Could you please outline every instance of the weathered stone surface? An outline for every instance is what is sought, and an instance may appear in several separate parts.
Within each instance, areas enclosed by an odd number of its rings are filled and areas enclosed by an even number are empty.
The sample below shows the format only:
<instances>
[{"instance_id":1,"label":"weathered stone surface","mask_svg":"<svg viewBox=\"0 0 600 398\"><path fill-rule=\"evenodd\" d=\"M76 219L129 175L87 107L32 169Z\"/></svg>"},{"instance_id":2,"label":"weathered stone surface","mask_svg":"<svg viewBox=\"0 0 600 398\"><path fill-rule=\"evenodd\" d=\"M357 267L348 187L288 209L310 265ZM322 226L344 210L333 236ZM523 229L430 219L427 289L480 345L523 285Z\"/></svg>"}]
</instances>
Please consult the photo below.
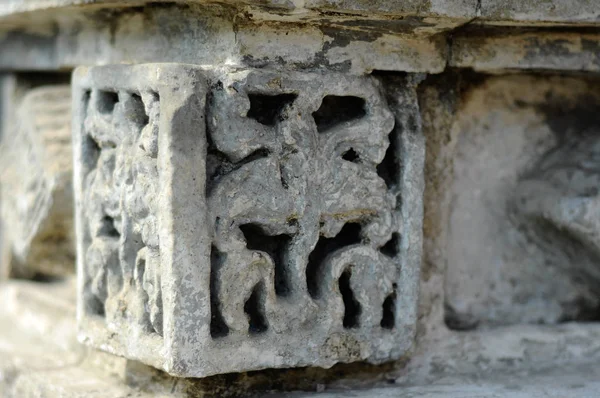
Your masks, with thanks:
<instances>
[{"instance_id":1,"label":"weathered stone surface","mask_svg":"<svg viewBox=\"0 0 600 398\"><path fill-rule=\"evenodd\" d=\"M594 79L519 76L489 78L485 83L471 89L459 111L453 130L455 154L453 162L452 200L447 248L446 300L447 318L451 327L462 328L485 327L521 323L540 323L551 324L572 320L596 320L600 297L597 287L598 265L594 209L596 198L596 139L599 120L597 116L600 103L598 84Z\"/></svg>"},{"instance_id":2,"label":"weathered stone surface","mask_svg":"<svg viewBox=\"0 0 600 398\"><path fill-rule=\"evenodd\" d=\"M0 372L14 395L136 395L125 383L140 383L167 396L205 396L207 384L223 395L243 395L251 383L277 389L311 388L332 396L596 396L600 329L595 323L600 308L597 179L598 92L600 11L595 1L434 0L430 1L348 0L180 0L175 2L96 0L9 0L0 5L0 69L70 69L77 65L168 62L218 66L163 65L110 67L85 71L76 86L79 219L80 245L79 318L82 339L96 347L150 364L179 376L200 376L268 367L329 366L336 362L402 360L378 367L357 363L332 369L280 370L179 380L131 360L115 360L127 380L106 378L98 369L84 369L72 354L87 348L48 349L48 370L30 372L26 364L38 366L37 346L71 332L54 310L38 319L25 295L16 300L2 294L3 307L20 307L22 314L0 317L0 324L19 327L0 331ZM27 354L16 361L11 345L27 327L46 335L22 344ZM423 136L427 137L425 224L421 225ZM339 380L323 377L313 386L303 375L329 373ZM372 391L353 390L364 382ZM368 381L360 378L358 369L366 370Z\"/></svg>"},{"instance_id":3,"label":"weathered stone surface","mask_svg":"<svg viewBox=\"0 0 600 398\"><path fill-rule=\"evenodd\" d=\"M596 363L583 363L581 364L547 369L543 371L525 372L496 373L483 377L446 377L426 385L405 385L358 390L351 390L327 391L317 395L313 393L295 393L273 394L272 398L281 397L304 398L316 396L320 398L335 398L350 397L373 398L570 398L595 397L600 387L600 383L596 381L599 375L597 369Z\"/></svg>"},{"instance_id":4,"label":"weathered stone surface","mask_svg":"<svg viewBox=\"0 0 600 398\"><path fill-rule=\"evenodd\" d=\"M567 2L556 0L537 0L522 2L515 0L435 0L431 1L417 0L399 2L382 0L365 1L361 0L307 0L302 2L281 0L241 1L229 0L223 2L266 11L271 10L277 15L308 13L315 10L334 11L344 11L351 14L374 16L397 15L406 15L424 17L447 17L471 19L477 17L490 21L546 22L563 23L597 24L599 13L595 3L588 0L575 0ZM148 0L6 0L0 8L0 16L36 11L50 11L57 8L87 5L110 7L119 6L138 6L152 2ZM211 0L189 0L188 3L207 3Z\"/></svg>"},{"instance_id":5,"label":"weathered stone surface","mask_svg":"<svg viewBox=\"0 0 600 398\"><path fill-rule=\"evenodd\" d=\"M600 19L600 9L595 1L582 0L566 1L531 0L527 1L511 0L481 0L480 5L480 13L481 19L488 23L492 24L496 21L506 21L515 24L537 23L549 25L575 24L584 25L597 25Z\"/></svg>"},{"instance_id":6,"label":"weathered stone surface","mask_svg":"<svg viewBox=\"0 0 600 398\"><path fill-rule=\"evenodd\" d=\"M74 272L75 246L73 216L72 168L70 90L69 86L47 86L29 90L24 96L3 136L0 157L0 184L2 192L2 217L5 227L2 244L4 273L22 276L29 276L37 272L49 275L59 275Z\"/></svg>"},{"instance_id":7,"label":"weathered stone surface","mask_svg":"<svg viewBox=\"0 0 600 398\"><path fill-rule=\"evenodd\" d=\"M52 12L37 14L40 19L34 30L26 28L29 19L25 18L19 23L0 23L0 45L4 51L0 61L0 68L28 68L38 70L67 69L79 65L126 63L171 62L217 65L223 64L235 66L304 69L311 67L361 74L374 70L404 70L412 72L439 72L444 69L447 48L445 38L436 34L468 20L433 20L422 18L401 18L379 21L373 26L371 18L364 16L339 14L329 15L318 10L290 11L287 17L250 8L219 4L197 4L191 7L168 2L159 6L140 8L121 8L91 12L84 8L69 9L70 18L52 18ZM365 54L377 54L376 58Z\"/></svg>"},{"instance_id":8,"label":"weathered stone surface","mask_svg":"<svg viewBox=\"0 0 600 398\"><path fill-rule=\"evenodd\" d=\"M103 349L140 360L176 375L194 376L270 367L323 366L362 360L376 363L401 357L411 345L415 330L418 270L420 263L420 230L422 182L422 143L413 86L407 83L389 94L399 107L396 121L375 78L269 72L203 70L183 65L151 64L78 69L75 78L75 147L79 266L81 277L80 315L83 341Z\"/></svg>"},{"instance_id":9,"label":"weathered stone surface","mask_svg":"<svg viewBox=\"0 0 600 398\"><path fill-rule=\"evenodd\" d=\"M454 37L451 46L449 65L464 68L472 68L478 71L491 71L516 69L561 70L600 72L600 34L593 32L559 32L548 31L544 32L520 31L513 28L514 31L501 32L490 30L468 30Z\"/></svg>"},{"instance_id":10,"label":"weathered stone surface","mask_svg":"<svg viewBox=\"0 0 600 398\"><path fill-rule=\"evenodd\" d=\"M0 283L0 299L2 303L0 317L0 396L7 398L42 397L107 397L124 398L166 396L165 389L161 393L143 392L139 388L127 386L116 372L107 372L108 366L101 364L100 359L107 364L112 358L96 358L97 354L77 343L75 321L75 279L67 278L61 282L42 284L33 282L12 280Z\"/></svg>"},{"instance_id":11,"label":"weathered stone surface","mask_svg":"<svg viewBox=\"0 0 600 398\"><path fill-rule=\"evenodd\" d=\"M77 0L15 1L0 5L0 45L3 51L0 68L43 70L68 69L80 65L123 63L170 62L201 64L303 69L310 67L361 74L376 70L439 73L448 65L488 70L513 68L567 70L597 70L597 34L591 29L583 32L542 30L550 26L580 26L586 28L598 26L598 9L588 0L571 2L547 1L537 7L509 0L480 1L472 0L399 1L329 0L303 1L180 1L157 4L146 0L82 2ZM463 26L484 29L491 26L492 31L485 34L485 40ZM526 32L516 31L513 25L523 26ZM35 14L35 24L31 23L31 14Z\"/></svg>"},{"instance_id":12,"label":"weathered stone surface","mask_svg":"<svg viewBox=\"0 0 600 398\"><path fill-rule=\"evenodd\" d=\"M598 374L597 357L599 337L598 328L591 324L570 324L551 329L534 326L490 332L494 335L485 337L476 333L461 333L459 342L455 337L445 338L446 347L460 347L464 351L441 356L442 349L432 356L438 361L427 368L431 378L423 383L412 378L411 384L399 378L397 385L377 384L369 389L362 388L359 380L348 379L335 385L323 384L314 385L311 392L273 394L253 384L260 378L260 373L223 376L226 382L172 378L122 359L103 354L76 344L74 332L74 307L75 287L73 281L43 284L13 280L0 285L0 300L3 304L0 313L0 324L11 326L0 328L0 395L7 398L40 397L136 397L140 398L161 397L193 397L286 396L299 397L314 396L316 391L321 392L318 397L432 397L524 397L531 398L596 396ZM540 364L541 369L508 369L484 373L483 369L492 365L487 359L495 354L498 362L522 362L526 357ZM295 390L305 382L288 376L286 383L273 384L287 390ZM453 366L466 367L470 372L459 375L447 375L448 370ZM575 362L556 362L560 359L569 361L569 355L577 358ZM236 389L224 384L236 384ZM395 380L391 374L387 380Z\"/></svg>"}]
</instances>

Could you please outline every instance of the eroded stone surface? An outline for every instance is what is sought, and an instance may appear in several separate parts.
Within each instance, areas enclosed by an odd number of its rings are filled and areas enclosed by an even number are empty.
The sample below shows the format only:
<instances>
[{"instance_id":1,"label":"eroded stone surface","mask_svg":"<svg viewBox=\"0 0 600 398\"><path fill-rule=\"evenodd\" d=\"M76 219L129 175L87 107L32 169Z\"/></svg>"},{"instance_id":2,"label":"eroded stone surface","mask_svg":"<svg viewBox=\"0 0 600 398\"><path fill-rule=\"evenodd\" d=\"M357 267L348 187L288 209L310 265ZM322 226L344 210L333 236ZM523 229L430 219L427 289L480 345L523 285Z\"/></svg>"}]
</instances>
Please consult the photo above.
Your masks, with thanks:
<instances>
[{"instance_id":1,"label":"eroded stone surface","mask_svg":"<svg viewBox=\"0 0 600 398\"><path fill-rule=\"evenodd\" d=\"M75 77L77 209L81 279L80 316L84 340L103 349L140 360L177 375L196 376L269 367L330 366L335 363L365 360L376 363L400 357L411 346L414 333L417 279L420 262L420 229L422 182L422 146L413 86L397 87L393 104L405 104L395 118L376 79L368 77L271 72L202 70L188 65L148 65L78 69Z\"/></svg>"},{"instance_id":2,"label":"eroded stone surface","mask_svg":"<svg viewBox=\"0 0 600 398\"><path fill-rule=\"evenodd\" d=\"M4 226L2 250L4 273L20 276L30 276L36 272L48 275L60 275L74 272L75 244L73 218L71 123L71 102L69 86L46 86L32 89L25 94L4 134L0 157L0 184L2 191L2 215Z\"/></svg>"},{"instance_id":3,"label":"eroded stone surface","mask_svg":"<svg viewBox=\"0 0 600 398\"><path fill-rule=\"evenodd\" d=\"M491 78L468 95L453 128L456 150L453 165L452 200L447 243L446 318L452 328L464 329L523 323L553 324L567 321L596 319L599 302L597 260L595 208L596 202L598 110L597 81L571 78L521 76Z\"/></svg>"}]
</instances>

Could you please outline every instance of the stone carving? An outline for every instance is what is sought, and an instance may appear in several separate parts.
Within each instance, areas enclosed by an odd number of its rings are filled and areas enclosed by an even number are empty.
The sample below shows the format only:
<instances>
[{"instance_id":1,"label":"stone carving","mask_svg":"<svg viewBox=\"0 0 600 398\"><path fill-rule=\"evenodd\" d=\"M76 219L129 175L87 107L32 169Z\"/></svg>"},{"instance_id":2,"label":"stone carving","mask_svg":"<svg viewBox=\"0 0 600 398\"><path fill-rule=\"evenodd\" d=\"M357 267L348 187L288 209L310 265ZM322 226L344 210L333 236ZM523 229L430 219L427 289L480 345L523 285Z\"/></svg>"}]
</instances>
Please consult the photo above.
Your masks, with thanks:
<instances>
[{"instance_id":1,"label":"stone carving","mask_svg":"<svg viewBox=\"0 0 600 398\"><path fill-rule=\"evenodd\" d=\"M72 181L71 114L70 88L66 86L45 86L27 91L16 112L14 123L4 137L0 157L0 182L2 193L2 218L5 226L2 259L0 266L4 268L3 274L29 278L37 273L48 275L58 275L74 273L75 243L73 221Z\"/></svg>"},{"instance_id":2,"label":"stone carving","mask_svg":"<svg viewBox=\"0 0 600 398\"><path fill-rule=\"evenodd\" d=\"M528 220L530 228L529 233L533 241L554 255L562 259L563 271L582 283L594 293L593 300L600 292L596 284L600 279L600 269L597 264L600 259L600 198L598 194L600 187L600 142L596 129L588 128L584 133L567 135L557 146L545 154L520 182L512 202L512 207L516 214Z\"/></svg>"},{"instance_id":3,"label":"stone carving","mask_svg":"<svg viewBox=\"0 0 600 398\"><path fill-rule=\"evenodd\" d=\"M118 309L125 302L132 307L140 307L131 314L143 318L134 320L155 333L162 333L162 323L159 268L160 260L158 241L156 212L157 180L157 147L159 116L159 96L151 90L132 93L93 89L86 100L83 128L86 133L88 157L97 163L84 177L84 216L89 229L90 243L84 254L91 281L90 287L91 303L95 303L98 313L111 317L118 315Z\"/></svg>"},{"instance_id":4,"label":"stone carving","mask_svg":"<svg viewBox=\"0 0 600 398\"><path fill-rule=\"evenodd\" d=\"M247 311L251 330L258 331L271 327L277 333L299 328L320 313L326 312L331 321L344 319L347 325L371 329L382 320L382 302L395 294L396 264L378 250L388 242L398 227L393 211L396 206L396 197L389 193L384 180L377 175L377 165L383 161L394 120L373 83L358 79L335 79L327 84L311 75L295 80L275 75L249 74L241 72L218 82L208 114L212 145L209 149L208 200L210 213L214 220L214 246L217 270L215 299L220 303L220 312L230 333L247 333L248 327ZM352 296L345 299L357 304L345 305L339 292L343 288L340 278L345 282L348 294L363 297L364 312ZM245 308L245 303L263 307ZM289 298L277 300L277 296Z\"/></svg>"},{"instance_id":5,"label":"stone carving","mask_svg":"<svg viewBox=\"0 0 600 398\"><path fill-rule=\"evenodd\" d=\"M317 74L206 70L185 65L152 64L77 69L75 80L75 154L81 302L79 310L84 342L144 362L180 376L198 376L271 367L330 366L337 362L365 360L375 363L398 358L410 347L414 333L419 261L420 247L420 212L402 210L402 203L409 199L411 209L419 209L423 187L406 181L422 181L422 144L419 131L400 117L398 126L375 78ZM407 113L416 116L413 96Z\"/></svg>"},{"instance_id":6,"label":"stone carving","mask_svg":"<svg viewBox=\"0 0 600 398\"><path fill-rule=\"evenodd\" d=\"M439 209L448 216L448 230L440 233L438 261L447 261L445 280L445 321L450 328L459 330L486 329L522 324L557 324L565 322L598 320L600 305L597 238L598 232L595 208L597 200L599 147L598 140L598 91L592 80L582 80L571 77L525 76L486 77L478 87L469 87L449 133L453 137L451 167L444 182L448 207Z\"/></svg>"}]
</instances>

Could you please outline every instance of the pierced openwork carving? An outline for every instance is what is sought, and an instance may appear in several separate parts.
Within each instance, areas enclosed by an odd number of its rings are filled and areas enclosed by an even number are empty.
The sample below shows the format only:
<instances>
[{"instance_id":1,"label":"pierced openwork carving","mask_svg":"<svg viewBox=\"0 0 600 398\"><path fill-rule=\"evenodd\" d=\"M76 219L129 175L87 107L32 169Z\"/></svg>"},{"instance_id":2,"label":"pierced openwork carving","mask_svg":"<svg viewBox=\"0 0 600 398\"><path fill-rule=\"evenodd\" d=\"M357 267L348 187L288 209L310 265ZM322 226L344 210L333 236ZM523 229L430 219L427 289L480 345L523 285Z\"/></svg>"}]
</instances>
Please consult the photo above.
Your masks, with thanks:
<instances>
[{"instance_id":1,"label":"pierced openwork carving","mask_svg":"<svg viewBox=\"0 0 600 398\"><path fill-rule=\"evenodd\" d=\"M213 269L218 275L212 292L219 314L213 318L213 331L219 335L225 328L230 333L264 332L270 327L277 333L294 330L325 316L334 324L348 328L379 329L383 318L383 303L387 297L393 300L399 265L380 251L398 229L399 222L396 218L397 199L376 169L384 160L395 120L372 79L318 78L314 75L297 78L243 72L227 76L215 85L209 107L210 144L208 155L208 202L211 215L214 219L215 251Z\"/></svg>"},{"instance_id":2,"label":"pierced openwork carving","mask_svg":"<svg viewBox=\"0 0 600 398\"><path fill-rule=\"evenodd\" d=\"M109 321L116 321L115 317L124 316L150 330L162 335L162 309L159 268L160 260L156 207L158 177L157 164L157 147L160 101L157 93L149 89L141 91L92 89L85 92L83 130L84 150L89 163L84 175L84 215L90 242L84 254L88 273L91 278L88 294L88 303L96 313L107 317ZM122 313L123 303L134 310Z\"/></svg>"},{"instance_id":3,"label":"pierced openwork carving","mask_svg":"<svg viewBox=\"0 0 600 398\"><path fill-rule=\"evenodd\" d=\"M377 79L339 75L287 74L252 71L224 73L177 65L130 66L84 69L78 85L81 127L78 136L79 190L78 219L86 237L80 241L83 305L81 309L85 341L165 369L176 375L197 376L270 367L319 365L328 366L341 361L367 360L377 362L397 358L412 344L420 250L420 212L422 144L419 132L402 117L392 114ZM406 104L405 114L414 118L416 103L411 95L397 96L395 105ZM402 169L416 173L406 179ZM413 204L402 208L403 199Z\"/></svg>"}]
</instances>

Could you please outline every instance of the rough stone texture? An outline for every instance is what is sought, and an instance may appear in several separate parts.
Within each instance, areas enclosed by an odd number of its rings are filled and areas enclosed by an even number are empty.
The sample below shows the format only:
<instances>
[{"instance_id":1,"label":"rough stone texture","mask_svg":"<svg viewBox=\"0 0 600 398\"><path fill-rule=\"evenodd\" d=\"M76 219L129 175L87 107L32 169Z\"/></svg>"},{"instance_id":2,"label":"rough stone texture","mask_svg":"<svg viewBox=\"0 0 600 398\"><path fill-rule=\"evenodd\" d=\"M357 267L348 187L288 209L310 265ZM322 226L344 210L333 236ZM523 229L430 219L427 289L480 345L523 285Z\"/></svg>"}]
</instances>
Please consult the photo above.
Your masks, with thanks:
<instances>
[{"instance_id":1,"label":"rough stone texture","mask_svg":"<svg viewBox=\"0 0 600 398\"><path fill-rule=\"evenodd\" d=\"M259 1L247 0L226 0L221 3L237 5L249 10L256 9L264 12L271 11L276 15L312 13L316 10L345 10L349 13L364 15L406 14L424 17L444 16L462 18L474 17L477 4L476 0L436 0L432 1L418 0L403 2L393 2L382 0L369 1L359 0L345 0L341 1L321 0L296 1L280 0L263 0ZM50 11L54 9L85 4L90 5L95 4L99 6L112 7L138 6L152 2L149 0L7 0L0 8L0 16L9 16L34 11ZM196 0L186 1L178 0L174 2L197 4L210 3L214 1L207 0Z\"/></svg>"},{"instance_id":2,"label":"rough stone texture","mask_svg":"<svg viewBox=\"0 0 600 398\"><path fill-rule=\"evenodd\" d=\"M594 0L573 0L568 2L557 0L536 0L524 2L513 0L435 0L431 1L417 0L399 2L382 0L367 1L361 0L313 0L299 1L279 0L243 1L230 0L222 2L260 9L264 12L272 11L274 15L297 14L313 12L317 10L338 11L343 10L347 13L371 16L381 16L392 14L424 17L481 18L488 23L503 22L523 23L540 22L559 24L564 23L597 24L599 13ZM47 11L85 4L110 7L138 6L152 2L149 0L6 0L0 8L0 16L10 16L35 11ZM179 0L180 3L200 4L210 2L206 0Z\"/></svg>"},{"instance_id":3,"label":"rough stone texture","mask_svg":"<svg viewBox=\"0 0 600 398\"><path fill-rule=\"evenodd\" d=\"M592 398L597 396L600 383L596 381L599 375L597 369L596 363L587 363L569 367L565 369L560 367L548 369L542 372L517 372L505 374L499 373L482 378L471 377L444 378L428 385L416 386L398 386L359 390L328 391L317 395L313 393L277 394L272 397L280 397L303 398L309 397L330 398L354 397L369 398L417 398L425 397L430 398Z\"/></svg>"},{"instance_id":4,"label":"rough stone texture","mask_svg":"<svg viewBox=\"0 0 600 398\"><path fill-rule=\"evenodd\" d=\"M45 70L111 63L176 62L223 67L161 66L161 74L137 66L93 71L76 93L92 101L78 127L97 142L81 140L79 166L96 176L80 180L80 229L92 232L81 237L80 314L82 338L95 346L182 374L203 375L234 370L303 365L330 366L333 362L365 358L374 363L402 355L400 362L376 366L357 363L347 367L278 370L206 377L220 395L240 393L245 380L257 378L273 388L293 389L302 384L332 396L586 396L596 396L600 333L599 325L580 321L598 319L597 175L598 91L598 7L595 1L345 1L148 1L11 0L0 5L0 68ZM18 378L18 395L100 394L135 394L124 383L140 382L166 396L204 396L198 380L176 379L124 358L117 366L128 377L98 382L104 373L67 364L62 372L39 372ZM382 289L365 288L354 263L328 274L320 267L339 258L339 245L350 242L353 255L371 253L373 272L383 269ZM389 150L401 168L401 186L380 183L391 175L379 165L391 110L396 123ZM393 265L400 269L395 298L397 335L373 345L394 296ZM363 120L368 134L330 142L326 135ZM420 208L421 176L422 135L427 136L423 227ZM347 96L361 96L380 105L377 114L360 116L360 102ZM312 386L309 375L330 373L339 379L352 373L352 382L327 380ZM341 113L333 116L322 98L333 87ZM396 255L386 242L390 229L399 236ZM326 346L322 341L340 330L343 337ZM412 311L419 285L419 316ZM548 70L572 75L568 78L548 75ZM473 73L472 69L502 75L494 77ZM377 250L393 254L393 263L380 255ZM328 392L332 388L351 388L353 392ZM424 261L419 250L423 228ZM17 319L36 319L26 311ZM416 324L416 343L409 349ZM360 218L375 211L381 217ZM360 385L378 388L359 392ZM342 128L327 128L341 120ZM363 194L375 200L355 200ZM19 339L16 331L6 341Z\"/></svg>"},{"instance_id":5,"label":"rough stone texture","mask_svg":"<svg viewBox=\"0 0 600 398\"><path fill-rule=\"evenodd\" d=\"M593 25L597 26L600 19L600 12L597 2L592 0L559 1L537 0L522 1L516 0L481 0L480 5L480 16L486 23L493 24L498 23L502 21L506 24L544 23L547 25L555 25L567 24L580 26Z\"/></svg>"},{"instance_id":6,"label":"rough stone texture","mask_svg":"<svg viewBox=\"0 0 600 398\"><path fill-rule=\"evenodd\" d=\"M453 200L449 229L446 301L452 326L460 328L489 325L536 322L553 323L577 319L591 319L600 304L596 282L598 277L595 238L598 233L593 216L585 216L586 211L593 215L597 187L594 170L596 133L600 127L596 115L600 100L595 92L598 86L584 80L516 77L491 79L483 85L471 91L460 112L454 128L457 136L452 194Z\"/></svg>"},{"instance_id":7,"label":"rough stone texture","mask_svg":"<svg viewBox=\"0 0 600 398\"><path fill-rule=\"evenodd\" d=\"M25 94L4 134L0 151L0 184L2 192L2 217L5 228L2 245L4 274L30 276L36 272L48 275L59 275L72 272L75 254L72 189L71 183L72 169L70 94L70 86L48 86L32 89Z\"/></svg>"},{"instance_id":8,"label":"rough stone texture","mask_svg":"<svg viewBox=\"0 0 600 398\"><path fill-rule=\"evenodd\" d=\"M319 384L311 388L313 392L283 393L269 393L275 388L296 389L309 374L290 375L281 382L276 381L267 388L257 388L253 379L261 379L260 373L233 375L225 375L221 381L208 382L201 380L171 378L132 362L88 349L76 343L74 317L75 281L67 280L63 282L44 284L20 281L10 281L0 285L0 300L3 304L0 323L12 326L0 328L0 395L7 398L40 397L135 397L139 398L162 397L179 398L261 396L287 396L298 397L315 396L314 391L319 391L318 397L431 397L522 397L535 398L558 397L595 397L597 392L598 361L582 360L575 363L561 364L544 356L553 351L556 357L566 354L555 348L570 347L570 351L590 354L598 349L599 336L595 325L572 324L545 331L541 327L495 332L493 339L487 338L485 344L464 333L462 346L470 348L464 352L460 362L472 366L477 363L478 350L484 348L503 354L505 365L511 358L516 361L523 350L545 365L542 369L516 369L490 372L486 374L479 371L460 375L435 374L434 378L422 384L404 384L400 379L395 386L388 382L369 389L360 388L360 381L354 376L337 385ZM550 346L546 353L541 349L544 342ZM449 358L445 365L450 367L454 361ZM524 340L514 335L527 336L525 346ZM316 374L323 374L325 370L317 369ZM485 366L485 361L480 361L478 366ZM457 344L450 338L450 345Z\"/></svg>"},{"instance_id":9,"label":"rough stone texture","mask_svg":"<svg viewBox=\"0 0 600 398\"><path fill-rule=\"evenodd\" d=\"M108 358L102 358L77 343L75 333L75 280L67 279L61 282L42 284L14 280L0 284L0 300L2 304L0 322L3 326L0 330L0 396L7 398L46 397L63 397L67 398L86 397L147 398L165 396L165 390L160 394L152 392L142 392L139 387L129 387L120 379L114 365L118 361Z\"/></svg>"},{"instance_id":10,"label":"rough stone texture","mask_svg":"<svg viewBox=\"0 0 600 398\"><path fill-rule=\"evenodd\" d=\"M130 67L110 67L76 70L74 94L79 271L81 279L80 316L84 342L145 362L177 375L196 376L269 367L320 366L363 360L375 363L400 358L411 346L414 334L420 245L422 144L414 88L407 81L390 94L399 111L396 125L377 80L333 74L324 75L249 71L211 72L180 65L150 65Z\"/></svg>"},{"instance_id":11,"label":"rough stone texture","mask_svg":"<svg viewBox=\"0 0 600 398\"><path fill-rule=\"evenodd\" d=\"M597 33L590 29L579 32L574 30L561 32L546 27L561 25L587 28L598 26L598 11L593 1L544 1L544 6L530 7L532 2L459 0L453 1L375 1L353 0L332 2L328 0L256 2L220 1L184 1L156 3L140 0L125 2L95 1L95 6L81 7L78 0L27 1L19 0L0 5L0 44L3 50L0 68L42 70L69 69L79 65L156 62L176 62L200 64L303 69L314 67L361 74L376 70L439 73L448 65L489 70L513 68L597 71ZM500 27L501 31L489 31L482 36L469 30L465 35L465 27L477 30ZM515 24L528 31L515 32Z\"/></svg>"},{"instance_id":12,"label":"rough stone texture","mask_svg":"<svg viewBox=\"0 0 600 398\"><path fill-rule=\"evenodd\" d=\"M529 268L537 267L535 254L525 262L506 263L496 272L497 261L470 259L470 268L462 273L463 279L478 278L471 284L463 283L464 293L459 289L446 291L446 274L454 274L454 281L461 282L459 272L463 264L449 261L450 241L456 249L473 241L479 242L481 255L487 246L492 248L513 243L505 237L515 232L509 226L495 236L485 231L500 221L472 221L475 229L469 229L468 239L460 239L456 232L452 233L452 213L456 211L455 178L476 175L477 168L467 169L467 159L456 155L468 153L472 161L479 159L481 152L489 154L481 157L483 164L496 162L495 153L518 157L513 140L525 142L532 136L546 136L549 140L559 131L568 132L582 120L589 124L592 119L574 111L588 103L594 110L598 91L596 79L590 76L564 78L547 74L529 75L488 76L450 71L442 75L428 77L419 87L419 98L424 133L427 138L423 266L421 274L419 320L415 348L405 368L387 373L388 380L395 373L397 383L407 386L427 385L456 377L463 380L492 378L500 372L548 372L549 367L556 366L560 369L570 369L582 363L598 362L597 336L600 331L597 324L572 321L564 324L495 326L489 321L492 316L501 321L497 310L511 307L505 302L514 298L514 311L507 311L514 323L529 322L521 317L527 302L520 302L517 289L527 294L548 292L558 285L560 295L571 289L577 293L576 268L568 270L557 260L555 272L561 276L553 279L542 266L530 274ZM507 171L520 165L507 162L504 169L483 168L482 172L490 170L489 178L481 177L463 191L463 198L488 194L487 190L503 182L508 183L506 191L496 190L502 198L489 197L499 202L504 198L506 207L511 207L516 189L520 180ZM445 323L448 319L447 303L457 291L477 308L484 321L477 330L467 331L451 330ZM508 212L502 215L502 204L492 206L493 201L472 201L477 207L466 206L464 217L494 216L505 225ZM511 286L503 277L511 274L523 279L524 286ZM533 168L545 152L545 148L539 148L528 164ZM510 258L515 247L506 246L505 252L499 251L499 259ZM456 174L455 161L463 163L465 173ZM510 299L491 288L498 282ZM480 211L482 206L489 206L494 210L490 215ZM479 306L480 299L474 295L479 294L487 306L487 311ZM537 252L538 241L531 242L532 254ZM477 146L470 144L463 134L469 135ZM553 293L548 293L549 303L555 303ZM521 215L524 224L531 222ZM548 304L551 312L557 309Z\"/></svg>"},{"instance_id":13,"label":"rough stone texture","mask_svg":"<svg viewBox=\"0 0 600 398\"><path fill-rule=\"evenodd\" d=\"M600 72L600 35L596 32L563 32L557 31L537 32L513 28L509 31L500 32L489 29L478 30L471 28L456 35L452 40L449 63L452 67L471 68L478 71L489 71L523 69L552 70L557 71L563 70L596 72Z\"/></svg>"},{"instance_id":14,"label":"rough stone texture","mask_svg":"<svg viewBox=\"0 0 600 398\"><path fill-rule=\"evenodd\" d=\"M361 15L349 15L316 11L294 13L274 18L272 13L224 4L199 4L187 7L172 3L142 8L121 8L91 12L78 9L69 10L69 19L52 13L35 14L40 19L33 30L27 17L19 23L7 21L0 26L0 44L4 50L0 62L1 68L27 68L37 70L71 68L75 66L120 63L175 62L216 65L222 64L255 67L269 66L275 68L288 67L292 69L321 68L358 74L373 70L397 70L438 72L444 69L447 48L444 38L435 34L465 21L467 19L432 21L421 18L386 18L373 26L369 17Z\"/></svg>"}]
</instances>

